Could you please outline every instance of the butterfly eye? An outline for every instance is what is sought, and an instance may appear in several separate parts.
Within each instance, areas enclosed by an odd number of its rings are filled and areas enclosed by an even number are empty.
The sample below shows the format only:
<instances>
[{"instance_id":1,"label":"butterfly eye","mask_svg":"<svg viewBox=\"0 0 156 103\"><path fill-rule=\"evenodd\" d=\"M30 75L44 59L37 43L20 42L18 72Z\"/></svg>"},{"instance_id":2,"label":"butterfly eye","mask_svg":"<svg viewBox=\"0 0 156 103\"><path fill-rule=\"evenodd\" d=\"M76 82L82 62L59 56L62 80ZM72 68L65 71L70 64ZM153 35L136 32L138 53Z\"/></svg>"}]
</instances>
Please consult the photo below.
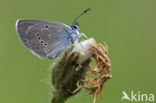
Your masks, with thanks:
<instances>
[{"instance_id":1,"label":"butterfly eye","mask_svg":"<svg viewBox=\"0 0 156 103\"><path fill-rule=\"evenodd\" d=\"M77 26L73 26L74 29L77 29Z\"/></svg>"}]
</instances>

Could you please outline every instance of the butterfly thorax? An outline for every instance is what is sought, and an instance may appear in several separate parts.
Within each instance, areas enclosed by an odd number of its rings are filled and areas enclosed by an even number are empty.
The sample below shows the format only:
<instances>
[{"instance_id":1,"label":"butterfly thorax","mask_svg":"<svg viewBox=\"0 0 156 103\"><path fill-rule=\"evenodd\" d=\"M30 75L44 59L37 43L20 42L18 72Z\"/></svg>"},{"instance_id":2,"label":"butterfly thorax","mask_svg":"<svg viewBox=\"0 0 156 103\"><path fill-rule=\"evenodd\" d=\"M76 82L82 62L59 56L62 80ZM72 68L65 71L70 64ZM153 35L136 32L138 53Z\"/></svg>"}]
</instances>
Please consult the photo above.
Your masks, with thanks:
<instances>
[{"instance_id":1,"label":"butterfly thorax","mask_svg":"<svg viewBox=\"0 0 156 103\"><path fill-rule=\"evenodd\" d=\"M74 23L71 27L72 31L71 36L71 43L73 43L73 45L75 41L77 41L80 36L79 29L79 24L77 22L75 25Z\"/></svg>"},{"instance_id":2,"label":"butterfly thorax","mask_svg":"<svg viewBox=\"0 0 156 103\"><path fill-rule=\"evenodd\" d=\"M80 35L78 30L73 30L73 32L71 34L71 43L74 44L75 42L76 41L77 41L80 36L78 35Z\"/></svg>"}]
</instances>

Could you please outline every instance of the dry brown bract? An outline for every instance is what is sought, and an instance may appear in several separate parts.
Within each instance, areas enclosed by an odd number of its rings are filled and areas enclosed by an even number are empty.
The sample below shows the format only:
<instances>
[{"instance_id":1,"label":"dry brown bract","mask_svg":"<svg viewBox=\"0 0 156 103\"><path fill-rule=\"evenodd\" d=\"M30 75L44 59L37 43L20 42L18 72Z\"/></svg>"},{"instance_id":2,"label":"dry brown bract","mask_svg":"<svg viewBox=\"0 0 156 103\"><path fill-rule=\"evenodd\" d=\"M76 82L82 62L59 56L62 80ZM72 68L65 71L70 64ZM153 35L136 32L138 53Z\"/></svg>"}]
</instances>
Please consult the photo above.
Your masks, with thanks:
<instances>
[{"instance_id":1,"label":"dry brown bract","mask_svg":"<svg viewBox=\"0 0 156 103\"><path fill-rule=\"evenodd\" d=\"M91 45L91 49L93 56L92 54L93 66L92 64L89 68L89 70L87 74L87 78L84 80L80 80L83 81L84 81L85 85L79 85L79 83L76 85L78 85L78 89L76 91L82 88L84 88L88 91L90 96L94 96L94 100L93 103L96 103L97 97L101 92L102 95L102 90L105 82L109 79L111 78L111 72L110 74L111 68L110 61L108 57L108 48L106 44L105 46L99 43L100 44L96 44L94 41Z\"/></svg>"}]
</instances>

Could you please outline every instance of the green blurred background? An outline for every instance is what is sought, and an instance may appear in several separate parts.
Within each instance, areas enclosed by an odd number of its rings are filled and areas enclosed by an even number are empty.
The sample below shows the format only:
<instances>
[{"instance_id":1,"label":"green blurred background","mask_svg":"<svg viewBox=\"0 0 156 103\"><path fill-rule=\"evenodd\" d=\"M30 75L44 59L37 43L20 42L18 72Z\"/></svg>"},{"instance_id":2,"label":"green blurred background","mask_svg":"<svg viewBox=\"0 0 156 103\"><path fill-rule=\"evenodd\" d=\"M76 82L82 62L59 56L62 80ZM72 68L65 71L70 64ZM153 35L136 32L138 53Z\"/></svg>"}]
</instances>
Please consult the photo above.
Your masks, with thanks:
<instances>
[{"instance_id":1,"label":"green blurred background","mask_svg":"<svg viewBox=\"0 0 156 103\"><path fill-rule=\"evenodd\" d=\"M49 103L52 95L53 90L49 82L50 78L50 67L53 61L47 59L41 60L26 49L20 42L15 30L15 24L16 20L21 18L26 19L39 19L63 22L68 25L72 24L73 19L85 9L91 6L92 10L91 11L79 19L80 27L80 32L85 33L89 37L93 37L99 42L106 41L109 47L109 56L111 61L112 67L112 79L108 81L105 85L103 93L103 99L98 98L97 103L121 103L122 91L124 90L128 93L133 90L135 92L147 93L152 93L156 95L156 66L155 64L156 58L156 1L154 0L0 0L0 69L0 103ZM77 95L69 99L68 99L67 103L92 103L93 97L87 96L87 92L83 91Z\"/></svg>"}]
</instances>

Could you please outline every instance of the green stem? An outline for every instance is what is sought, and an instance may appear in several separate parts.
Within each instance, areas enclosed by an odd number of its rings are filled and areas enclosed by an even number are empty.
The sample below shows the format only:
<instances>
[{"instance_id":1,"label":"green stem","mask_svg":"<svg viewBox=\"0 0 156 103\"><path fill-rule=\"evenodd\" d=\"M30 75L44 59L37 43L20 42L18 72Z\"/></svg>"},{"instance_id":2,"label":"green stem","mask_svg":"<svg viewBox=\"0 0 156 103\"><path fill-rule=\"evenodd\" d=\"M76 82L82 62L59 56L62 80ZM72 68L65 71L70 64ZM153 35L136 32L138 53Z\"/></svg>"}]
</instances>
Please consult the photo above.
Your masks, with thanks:
<instances>
[{"instance_id":1,"label":"green stem","mask_svg":"<svg viewBox=\"0 0 156 103\"><path fill-rule=\"evenodd\" d=\"M57 96L59 97L54 96L52 99L51 103L65 103L65 99L66 100L63 96Z\"/></svg>"}]
</instances>

